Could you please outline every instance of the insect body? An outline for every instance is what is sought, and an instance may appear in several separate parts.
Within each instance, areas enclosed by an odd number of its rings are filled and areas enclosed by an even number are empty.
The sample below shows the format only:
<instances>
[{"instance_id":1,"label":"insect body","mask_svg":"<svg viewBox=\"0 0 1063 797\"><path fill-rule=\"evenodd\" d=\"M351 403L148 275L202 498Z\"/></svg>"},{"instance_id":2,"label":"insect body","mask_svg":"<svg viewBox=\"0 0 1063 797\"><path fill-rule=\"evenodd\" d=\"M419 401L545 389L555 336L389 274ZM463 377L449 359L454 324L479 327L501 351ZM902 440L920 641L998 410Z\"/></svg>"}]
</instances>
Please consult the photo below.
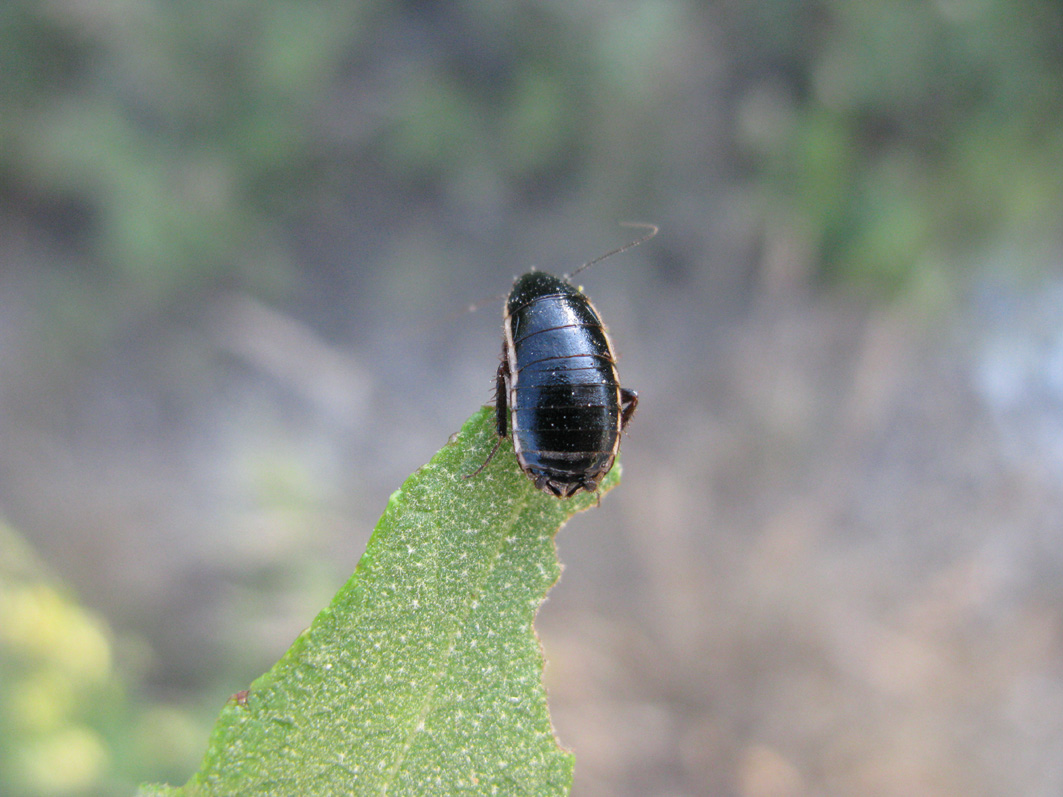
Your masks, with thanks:
<instances>
[{"instance_id":1,"label":"insect body","mask_svg":"<svg viewBox=\"0 0 1063 797\"><path fill-rule=\"evenodd\" d=\"M536 487L560 497L570 497L581 489L593 492L612 466L618 449L620 433L637 407L637 393L620 387L612 349L600 319L588 298L568 282L540 271L519 277L507 301L504 317L503 359L498 369L496 410L499 437L511 434L519 465L534 481Z\"/></svg>"},{"instance_id":2,"label":"insect body","mask_svg":"<svg viewBox=\"0 0 1063 797\"><path fill-rule=\"evenodd\" d=\"M613 351L601 320L589 299L566 279L534 271L517 279L505 305L503 350L496 380L496 411L498 440L511 435L519 466L534 482L536 487L558 497L570 497L581 490L594 491L613 465L622 433L638 404L637 392L620 387ZM609 255L631 247L655 235L658 228L645 224L652 230L646 236L580 267L577 272Z\"/></svg>"}]
</instances>

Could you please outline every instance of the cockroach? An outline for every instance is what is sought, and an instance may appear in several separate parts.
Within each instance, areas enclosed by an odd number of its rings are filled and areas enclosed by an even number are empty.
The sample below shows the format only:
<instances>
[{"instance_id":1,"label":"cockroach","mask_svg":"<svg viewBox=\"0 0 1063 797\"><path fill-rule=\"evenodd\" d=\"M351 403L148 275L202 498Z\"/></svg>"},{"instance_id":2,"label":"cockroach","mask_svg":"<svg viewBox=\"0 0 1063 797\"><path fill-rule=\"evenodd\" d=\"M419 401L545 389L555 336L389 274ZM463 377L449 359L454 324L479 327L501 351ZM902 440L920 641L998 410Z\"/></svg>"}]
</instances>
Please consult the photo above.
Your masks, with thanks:
<instances>
[{"instance_id":1,"label":"cockroach","mask_svg":"<svg viewBox=\"0 0 1063 797\"><path fill-rule=\"evenodd\" d=\"M562 278L535 270L517 278L504 306L502 358L496 376L496 418L498 442L485 462L469 477L479 474L493 458L503 438L511 436L520 469L530 477L538 489L564 499L584 490L594 493L615 462L622 434L638 407L638 392L620 386L615 355L601 318L588 297L570 280L589 266L641 244L658 233L657 225L633 224L649 231L642 237L592 260Z\"/></svg>"}]
</instances>

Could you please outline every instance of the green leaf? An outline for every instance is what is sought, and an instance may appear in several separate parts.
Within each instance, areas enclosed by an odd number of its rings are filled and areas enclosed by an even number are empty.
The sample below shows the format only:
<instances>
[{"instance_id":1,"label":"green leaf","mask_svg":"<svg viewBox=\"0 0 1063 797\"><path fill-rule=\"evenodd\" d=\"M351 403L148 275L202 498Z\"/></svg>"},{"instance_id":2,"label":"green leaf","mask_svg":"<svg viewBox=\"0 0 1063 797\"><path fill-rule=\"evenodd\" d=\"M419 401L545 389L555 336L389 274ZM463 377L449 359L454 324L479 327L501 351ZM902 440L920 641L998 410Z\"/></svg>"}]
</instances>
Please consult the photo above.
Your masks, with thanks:
<instances>
[{"instance_id":1,"label":"green leaf","mask_svg":"<svg viewBox=\"0 0 1063 797\"><path fill-rule=\"evenodd\" d=\"M573 757L558 746L550 724L541 678L543 658L532 624L536 610L560 572L552 536L571 515L596 503L593 494L560 501L537 490L519 469L508 441L481 475L464 479L484 462L495 442L493 411L486 408L471 417L458 435L392 495L353 576L269 673L224 706L201 768L181 791L146 786L144 794L226 795L425 794L567 794L571 784ZM607 491L619 481L616 467L602 486Z\"/></svg>"}]
</instances>

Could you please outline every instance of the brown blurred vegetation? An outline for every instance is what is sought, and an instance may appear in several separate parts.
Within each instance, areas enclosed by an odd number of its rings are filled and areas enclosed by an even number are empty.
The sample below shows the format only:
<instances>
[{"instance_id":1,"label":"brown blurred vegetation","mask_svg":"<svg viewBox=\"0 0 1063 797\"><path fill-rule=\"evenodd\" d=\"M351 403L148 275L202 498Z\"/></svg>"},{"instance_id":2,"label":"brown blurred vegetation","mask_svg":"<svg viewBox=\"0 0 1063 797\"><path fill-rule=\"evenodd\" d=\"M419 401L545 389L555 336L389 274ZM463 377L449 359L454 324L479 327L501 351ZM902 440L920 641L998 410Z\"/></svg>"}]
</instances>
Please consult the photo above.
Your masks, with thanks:
<instances>
[{"instance_id":1,"label":"brown blurred vegetation","mask_svg":"<svg viewBox=\"0 0 1063 797\"><path fill-rule=\"evenodd\" d=\"M581 275L620 347L622 374L643 400L624 447L625 485L558 537L566 572L539 619L558 734L577 754L576 795L1053 795L1063 792L1063 512L1063 349L1060 194L1063 189L1063 8L1047 0L942 0L918 3L570 2L148 3L7 0L0 8L0 516L0 650L0 794L127 794L140 779L182 781L196 764L218 706L272 663L351 571L387 496L487 397L499 345L497 310L459 314L532 265L561 273L623 241L622 219L659 222L658 239Z\"/></svg>"}]
</instances>

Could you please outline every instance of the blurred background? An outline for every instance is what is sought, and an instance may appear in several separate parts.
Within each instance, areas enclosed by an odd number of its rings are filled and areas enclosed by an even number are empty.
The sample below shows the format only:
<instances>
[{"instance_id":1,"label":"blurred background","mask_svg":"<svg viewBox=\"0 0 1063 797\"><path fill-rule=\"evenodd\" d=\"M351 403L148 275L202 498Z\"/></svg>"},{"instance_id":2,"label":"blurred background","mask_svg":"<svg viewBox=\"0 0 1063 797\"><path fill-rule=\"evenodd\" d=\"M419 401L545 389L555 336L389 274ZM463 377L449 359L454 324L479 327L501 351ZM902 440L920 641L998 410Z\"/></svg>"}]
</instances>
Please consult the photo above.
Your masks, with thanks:
<instances>
[{"instance_id":1,"label":"blurred background","mask_svg":"<svg viewBox=\"0 0 1063 797\"><path fill-rule=\"evenodd\" d=\"M620 0L409 2L5 0L0 22L0 795L129 795L141 779L184 783L199 763L212 721L227 698L269 667L351 573L389 494L489 397L501 342L499 298L468 315L465 306L501 294L531 265L559 274L633 237L618 221L656 221L660 236L579 276L612 330L625 384L640 390L640 410L624 440L624 484L596 510L577 517L557 537L565 574L538 618L558 736L577 756L575 795L1059 795L1063 793L1063 10L1055 0L943 0L920 2Z\"/></svg>"}]
</instances>

